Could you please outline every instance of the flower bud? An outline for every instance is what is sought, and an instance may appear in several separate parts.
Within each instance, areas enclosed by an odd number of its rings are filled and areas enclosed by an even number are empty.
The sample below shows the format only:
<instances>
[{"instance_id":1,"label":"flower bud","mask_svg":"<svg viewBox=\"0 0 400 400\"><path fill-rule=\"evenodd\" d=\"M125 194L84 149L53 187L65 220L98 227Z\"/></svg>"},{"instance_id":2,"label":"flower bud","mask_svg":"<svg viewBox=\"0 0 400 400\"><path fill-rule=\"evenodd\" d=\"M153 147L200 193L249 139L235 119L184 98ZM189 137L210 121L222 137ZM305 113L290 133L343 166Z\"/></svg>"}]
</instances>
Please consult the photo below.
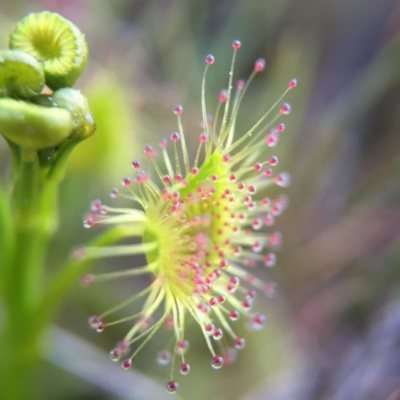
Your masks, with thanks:
<instances>
[{"instance_id":1,"label":"flower bud","mask_svg":"<svg viewBox=\"0 0 400 400\"><path fill-rule=\"evenodd\" d=\"M46 83L50 88L54 90L65 87L71 87L83 71L86 65L88 51L86 42L84 36L74 24L57 14L45 11L47 12L35 13L30 14L17 23L10 35L9 40L9 45L11 49L17 49L27 53L34 57L43 64Z\"/></svg>"},{"instance_id":2,"label":"flower bud","mask_svg":"<svg viewBox=\"0 0 400 400\"><path fill-rule=\"evenodd\" d=\"M0 51L0 97L5 97L30 98L39 94L43 89L45 82L43 69L39 61L30 55L18 50L7 50L3 51Z\"/></svg>"},{"instance_id":3,"label":"flower bud","mask_svg":"<svg viewBox=\"0 0 400 400\"><path fill-rule=\"evenodd\" d=\"M71 134L73 127L72 119L70 113L66 110L55 108L48 108L18 100L4 98L0 100L0 133L7 139L23 148L34 150L39 150L55 146L59 144Z\"/></svg>"},{"instance_id":4,"label":"flower bud","mask_svg":"<svg viewBox=\"0 0 400 400\"><path fill-rule=\"evenodd\" d=\"M64 88L56 91L50 96L41 95L34 102L47 107L55 107L66 110L71 114L73 128L71 135L78 136L83 139L84 139L90 136L95 132L96 126L92 115L90 112L86 98L77 90L70 88Z\"/></svg>"}]
</instances>

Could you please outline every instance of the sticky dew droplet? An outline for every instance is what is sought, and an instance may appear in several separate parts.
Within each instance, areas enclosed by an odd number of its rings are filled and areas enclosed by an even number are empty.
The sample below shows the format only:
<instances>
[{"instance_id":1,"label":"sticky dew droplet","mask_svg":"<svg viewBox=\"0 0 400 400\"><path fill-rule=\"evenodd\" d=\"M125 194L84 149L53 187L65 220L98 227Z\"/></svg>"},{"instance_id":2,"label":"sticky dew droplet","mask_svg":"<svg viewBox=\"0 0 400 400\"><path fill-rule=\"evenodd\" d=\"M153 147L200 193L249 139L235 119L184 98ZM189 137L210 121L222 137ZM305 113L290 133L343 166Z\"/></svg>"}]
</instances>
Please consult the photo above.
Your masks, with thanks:
<instances>
[{"instance_id":1,"label":"sticky dew droplet","mask_svg":"<svg viewBox=\"0 0 400 400\"><path fill-rule=\"evenodd\" d=\"M235 51L239 49L240 49L241 46L241 42L238 40L234 40L232 44L232 46Z\"/></svg>"},{"instance_id":2,"label":"sticky dew droplet","mask_svg":"<svg viewBox=\"0 0 400 400\"><path fill-rule=\"evenodd\" d=\"M262 72L265 68L266 63L265 59L261 58L260 58L256 60L254 66L254 70L257 72Z\"/></svg>"},{"instance_id":3,"label":"sticky dew droplet","mask_svg":"<svg viewBox=\"0 0 400 400\"><path fill-rule=\"evenodd\" d=\"M118 189L115 188L111 190L109 194L110 198L114 199L115 198L117 197L119 192Z\"/></svg>"},{"instance_id":4,"label":"sticky dew droplet","mask_svg":"<svg viewBox=\"0 0 400 400\"><path fill-rule=\"evenodd\" d=\"M243 338L236 338L234 341L234 343L235 349L240 350L244 348L245 344L245 339Z\"/></svg>"},{"instance_id":5,"label":"sticky dew droplet","mask_svg":"<svg viewBox=\"0 0 400 400\"><path fill-rule=\"evenodd\" d=\"M181 115L183 110L183 106L179 104L180 105L176 105L173 110L174 114L177 115Z\"/></svg>"},{"instance_id":6,"label":"sticky dew droplet","mask_svg":"<svg viewBox=\"0 0 400 400\"><path fill-rule=\"evenodd\" d=\"M281 105L279 110L282 115L286 115L290 114L291 110L291 105L288 103L284 103Z\"/></svg>"},{"instance_id":7,"label":"sticky dew droplet","mask_svg":"<svg viewBox=\"0 0 400 400\"><path fill-rule=\"evenodd\" d=\"M214 63L215 59L213 55L210 54L206 56L205 61L206 65L212 65Z\"/></svg>"},{"instance_id":8,"label":"sticky dew droplet","mask_svg":"<svg viewBox=\"0 0 400 400\"><path fill-rule=\"evenodd\" d=\"M227 101L228 95L228 91L225 89L223 89L219 92L218 97L218 101L222 103Z\"/></svg>"},{"instance_id":9,"label":"sticky dew droplet","mask_svg":"<svg viewBox=\"0 0 400 400\"><path fill-rule=\"evenodd\" d=\"M95 329L97 329L98 325L102 322L100 318L101 317L94 315L96 316L91 316L88 320L88 321L90 328Z\"/></svg>"},{"instance_id":10,"label":"sticky dew droplet","mask_svg":"<svg viewBox=\"0 0 400 400\"><path fill-rule=\"evenodd\" d=\"M177 390L179 385L178 384L176 381L169 381L166 386L166 389L167 393L172 394L176 393L176 389Z\"/></svg>"},{"instance_id":11,"label":"sticky dew droplet","mask_svg":"<svg viewBox=\"0 0 400 400\"><path fill-rule=\"evenodd\" d=\"M187 375L190 371L190 365L187 363L183 363L180 367L180 373L183 375Z\"/></svg>"},{"instance_id":12,"label":"sticky dew droplet","mask_svg":"<svg viewBox=\"0 0 400 400\"><path fill-rule=\"evenodd\" d=\"M131 368L132 364L132 360L128 358L123 361L121 365L122 369L127 370Z\"/></svg>"},{"instance_id":13,"label":"sticky dew droplet","mask_svg":"<svg viewBox=\"0 0 400 400\"><path fill-rule=\"evenodd\" d=\"M170 137L171 141L176 142L180 139L180 136L178 132L175 132L171 133Z\"/></svg>"},{"instance_id":14,"label":"sticky dew droplet","mask_svg":"<svg viewBox=\"0 0 400 400\"><path fill-rule=\"evenodd\" d=\"M281 173L274 178L275 182L278 186L286 188L287 187L290 185L290 174L286 172L282 173Z\"/></svg>"},{"instance_id":15,"label":"sticky dew droplet","mask_svg":"<svg viewBox=\"0 0 400 400\"><path fill-rule=\"evenodd\" d=\"M156 361L157 359L157 364L161 366L165 366L169 364L171 360L171 353L167 350L162 350L157 353Z\"/></svg>"},{"instance_id":16,"label":"sticky dew droplet","mask_svg":"<svg viewBox=\"0 0 400 400\"><path fill-rule=\"evenodd\" d=\"M295 79L290 80L288 84L288 89L292 89L296 87L297 85L297 79L293 78Z\"/></svg>"},{"instance_id":17,"label":"sticky dew droplet","mask_svg":"<svg viewBox=\"0 0 400 400\"><path fill-rule=\"evenodd\" d=\"M85 287L89 286L93 281L94 275L90 274L86 274L88 275L83 276L81 280L81 285Z\"/></svg>"},{"instance_id":18,"label":"sticky dew droplet","mask_svg":"<svg viewBox=\"0 0 400 400\"><path fill-rule=\"evenodd\" d=\"M229 313L229 318L231 321L235 321L239 319L240 313L236 310L231 310Z\"/></svg>"},{"instance_id":19,"label":"sticky dew droplet","mask_svg":"<svg viewBox=\"0 0 400 400\"><path fill-rule=\"evenodd\" d=\"M219 356L216 356L212 357L211 365L213 369L221 369L223 365L224 359L223 361L223 357Z\"/></svg>"}]
</instances>

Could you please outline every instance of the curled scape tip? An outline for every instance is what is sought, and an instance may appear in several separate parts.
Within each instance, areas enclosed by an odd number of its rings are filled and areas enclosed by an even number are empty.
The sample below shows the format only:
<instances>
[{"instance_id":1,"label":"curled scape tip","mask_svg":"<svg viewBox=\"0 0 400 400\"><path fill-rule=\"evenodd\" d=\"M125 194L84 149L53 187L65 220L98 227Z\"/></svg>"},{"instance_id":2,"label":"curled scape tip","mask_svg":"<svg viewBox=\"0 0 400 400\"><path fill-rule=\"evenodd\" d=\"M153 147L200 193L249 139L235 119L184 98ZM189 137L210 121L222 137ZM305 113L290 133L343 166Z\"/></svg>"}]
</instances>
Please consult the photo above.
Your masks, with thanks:
<instances>
[{"instance_id":1,"label":"curled scape tip","mask_svg":"<svg viewBox=\"0 0 400 400\"><path fill-rule=\"evenodd\" d=\"M58 147L68 138L75 137L82 140L92 135L95 130L95 124L85 97L72 87L85 68L88 54L85 37L74 24L57 14L45 11L45 12L29 14L15 25L9 37L9 49L0 51L0 133L10 142L24 149L36 152L44 149Z\"/></svg>"}]
</instances>

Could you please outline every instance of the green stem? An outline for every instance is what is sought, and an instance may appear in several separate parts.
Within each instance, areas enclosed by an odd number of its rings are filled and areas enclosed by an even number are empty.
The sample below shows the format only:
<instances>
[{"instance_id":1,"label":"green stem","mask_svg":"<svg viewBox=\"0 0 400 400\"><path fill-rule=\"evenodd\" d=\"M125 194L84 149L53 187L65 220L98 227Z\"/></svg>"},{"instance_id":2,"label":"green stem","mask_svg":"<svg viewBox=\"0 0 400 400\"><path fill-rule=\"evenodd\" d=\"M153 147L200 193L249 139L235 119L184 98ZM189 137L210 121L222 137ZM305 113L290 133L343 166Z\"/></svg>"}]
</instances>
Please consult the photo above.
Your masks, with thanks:
<instances>
[{"instance_id":1,"label":"green stem","mask_svg":"<svg viewBox=\"0 0 400 400\"><path fill-rule=\"evenodd\" d=\"M48 244L57 227L57 204L58 186L64 176L66 164L71 151L82 139L77 137L73 137L64 141L49 164L40 159L35 151L27 149L21 149L12 143L9 143L13 155L14 171L14 190L11 203L11 212L8 212L5 196L0 192L0 223L5 232L0 241L0 255L2 259L0 266L0 294L4 298L5 312L4 330L1 338L4 344L0 359L0 399L21 400L29 398L29 390L24 383L28 380L31 370L39 356L38 345L40 336L48 321L55 307L54 301L59 299L76 277L73 272L77 267L63 271L46 293L43 304L41 295L45 290L43 283L45 259Z\"/></svg>"},{"instance_id":2,"label":"green stem","mask_svg":"<svg viewBox=\"0 0 400 400\"><path fill-rule=\"evenodd\" d=\"M24 400L30 398L29 394L30 390L31 382L30 370L37 358L36 347L34 342L30 339L25 326L30 323L21 319L23 318L17 318L13 315L8 314L6 324L5 331L2 336L1 340L5 344L2 348L2 359L0 363L1 368L0 371L1 376L0 395L0 399L15 400Z\"/></svg>"},{"instance_id":3,"label":"green stem","mask_svg":"<svg viewBox=\"0 0 400 400\"><path fill-rule=\"evenodd\" d=\"M26 398L24 386L17 383L27 380L29 366L35 357L35 346L27 332L27 327L31 322L32 299L37 296L39 292L36 286L37 278L34 273L38 265L42 265L45 240L41 231L40 217L38 213L40 178L38 158L34 158L30 161L22 161L16 177L11 206L11 217L13 221L15 233L15 248L5 267L5 289L6 321L4 333L5 346L2 352L2 383L0 387L0 398L15 400ZM34 276L34 282L30 281Z\"/></svg>"},{"instance_id":4,"label":"green stem","mask_svg":"<svg viewBox=\"0 0 400 400\"><path fill-rule=\"evenodd\" d=\"M34 271L38 265L42 263L43 259L43 245L44 237L42 229L41 219L38 211L40 201L39 197L40 193L40 175L38 158L30 162L22 161L20 169L16 179L15 184L11 207L13 216L16 235L16 242L17 246L13 262L11 264L12 269L8 274L10 280L9 285L9 294L13 304L26 308L29 301L28 299L34 295L32 292L36 286L30 279L34 278L35 283L37 281Z\"/></svg>"},{"instance_id":5,"label":"green stem","mask_svg":"<svg viewBox=\"0 0 400 400\"><path fill-rule=\"evenodd\" d=\"M6 141L10 149L12 157L12 166L13 166L12 170L14 175L16 175L18 173L21 161L21 151L19 147L18 146L7 139L5 138Z\"/></svg>"},{"instance_id":6,"label":"green stem","mask_svg":"<svg viewBox=\"0 0 400 400\"><path fill-rule=\"evenodd\" d=\"M0 255L1 253L0 262L0 298L3 298L3 301L6 301L5 291L6 289L6 281L7 271L9 268L13 251L15 241L13 223L11 216L7 199L4 191L2 186L0 184L0 225L1 229L0 242Z\"/></svg>"},{"instance_id":7,"label":"green stem","mask_svg":"<svg viewBox=\"0 0 400 400\"><path fill-rule=\"evenodd\" d=\"M0 398L12 400L20 400L28 398L27 393L29 389L24 385L17 384L29 380L30 369L38 359L38 339L41 332L32 333L32 327L36 318L35 312L43 289L43 271L48 242L56 227L58 179L49 180L44 176L37 156L33 157L31 153L26 158L22 160L16 177L11 206L11 217L15 231L15 251L9 257L4 269L6 320L4 338L5 346L1 362L2 366L0 392Z\"/></svg>"}]
</instances>

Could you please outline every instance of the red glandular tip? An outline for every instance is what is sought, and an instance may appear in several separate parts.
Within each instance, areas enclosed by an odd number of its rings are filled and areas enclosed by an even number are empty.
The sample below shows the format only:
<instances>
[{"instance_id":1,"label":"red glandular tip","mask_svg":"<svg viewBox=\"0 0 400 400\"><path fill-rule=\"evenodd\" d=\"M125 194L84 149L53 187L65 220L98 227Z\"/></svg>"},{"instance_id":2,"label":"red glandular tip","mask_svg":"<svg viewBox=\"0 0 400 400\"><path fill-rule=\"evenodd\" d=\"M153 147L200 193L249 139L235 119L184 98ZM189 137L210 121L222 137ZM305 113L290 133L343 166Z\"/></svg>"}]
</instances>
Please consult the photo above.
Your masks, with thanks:
<instances>
[{"instance_id":1,"label":"red glandular tip","mask_svg":"<svg viewBox=\"0 0 400 400\"><path fill-rule=\"evenodd\" d=\"M175 115L181 115L183 110L183 106L181 105L177 105L175 106L173 111Z\"/></svg>"},{"instance_id":2,"label":"red glandular tip","mask_svg":"<svg viewBox=\"0 0 400 400\"><path fill-rule=\"evenodd\" d=\"M118 197L119 192L118 189L115 188L111 190L109 194L110 198L114 198Z\"/></svg>"},{"instance_id":3,"label":"red glandular tip","mask_svg":"<svg viewBox=\"0 0 400 400\"><path fill-rule=\"evenodd\" d=\"M257 59L254 66L254 70L257 72L260 72L264 70L265 69L265 65L266 63L265 59L261 58Z\"/></svg>"},{"instance_id":4,"label":"red glandular tip","mask_svg":"<svg viewBox=\"0 0 400 400\"><path fill-rule=\"evenodd\" d=\"M276 130L279 132L283 132L285 130L285 126L284 123L281 123L277 125Z\"/></svg>"},{"instance_id":5,"label":"red glandular tip","mask_svg":"<svg viewBox=\"0 0 400 400\"><path fill-rule=\"evenodd\" d=\"M165 366L169 364L171 360L171 353L167 350L162 350L158 352L157 357L157 361L158 365L163 366Z\"/></svg>"},{"instance_id":6,"label":"red glandular tip","mask_svg":"<svg viewBox=\"0 0 400 400\"><path fill-rule=\"evenodd\" d=\"M283 103L280 107L280 112L282 115L286 115L290 114L291 110L291 108L290 104L285 102L286 103Z\"/></svg>"},{"instance_id":7,"label":"red glandular tip","mask_svg":"<svg viewBox=\"0 0 400 400\"><path fill-rule=\"evenodd\" d=\"M148 145L144 147L144 154L145 154L149 156L154 154L154 150L152 146L150 145Z\"/></svg>"},{"instance_id":8,"label":"red glandular tip","mask_svg":"<svg viewBox=\"0 0 400 400\"><path fill-rule=\"evenodd\" d=\"M223 333L222 329L218 328L216 328L212 334L214 340L217 341L221 339L222 339L223 335Z\"/></svg>"},{"instance_id":9,"label":"red glandular tip","mask_svg":"<svg viewBox=\"0 0 400 400\"><path fill-rule=\"evenodd\" d=\"M233 49L236 50L240 49L241 45L241 42L238 40L234 40L232 44Z\"/></svg>"},{"instance_id":10,"label":"red glandular tip","mask_svg":"<svg viewBox=\"0 0 400 400\"><path fill-rule=\"evenodd\" d=\"M116 362L120 360L121 356L129 350L129 343L125 341L121 341L116 344L115 348L110 351L109 356L112 361Z\"/></svg>"},{"instance_id":11,"label":"red glandular tip","mask_svg":"<svg viewBox=\"0 0 400 400\"><path fill-rule=\"evenodd\" d=\"M183 375L187 375L190 371L190 365L187 363L183 363L180 368L180 373Z\"/></svg>"},{"instance_id":12,"label":"red glandular tip","mask_svg":"<svg viewBox=\"0 0 400 400\"><path fill-rule=\"evenodd\" d=\"M222 368L222 367L224 363L223 357L219 356L215 356L212 358L211 365L213 369L218 369Z\"/></svg>"},{"instance_id":13,"label":"red glandular tip","mask_svg":"<svg viewBox=\"0 0 400 400\"><path fill-rule=\"evenodd\" d=\"M92 283L94 276L92 274L88 274L84 276L83 276L81 280L81 285L85 287L90 285Z\"/></svg>"},{"instance_id":14,"label":"red glandular tip","mask_svg":"<svg viewBox=\"0 0 400 400\"><path fill-rule=\"evenodd\" d=\"M273 253L269 253L265 255L263 259L265 266L270 268L274 266L275 266L276 262L276 255Z\"/></svg>"},{"instance_id":15,"label":"red glandular tip","mask_svg":"<svg viewBox=\"0 0 400 400\"><path fill-rule=\"evenodd\" d=\"M233 310L229 312L229 317L231 321L235 321L239 318L240 314L237 310Z\"/></svg>"},{"instance_id":16,"label":"red glandular tip","mask_svg":"<svg viewBox=\"0 0 400 400\"><path fill-rule=\"evenodd\" d=\"M178 384L176 381L169 381L166 386L166 391L171 394L175 393L179 385Z\"/></svg>"},{"instance_id":17,"label":"red glandular tip","mask_svg":"<svg viewBox=\"0 0 400 400\"><path fill-rule=\"evenodd\" d=\"M119 349L115 348L110 351L109 356L112 361L115 362L119 361L121 357L121 351Z\"/></svg>"},{"instance_id":18,"label":"red glandular tip","mask_svg":"<svg viewBox=\"0 0 400 400\"><path fill-rule=\"evenodd\" d=\"M92 201L92 203L90 205L90 210L93 212L99 212L102 206L102 205L101 201L97 199L97 200Z\"/></svg>"},{"instance_id":19,"label":"red glandular tip","mask_svg":"<svg viewBox=\"0 0 400 400\"><path fill-rule=\"evenodd\" d=\"M283 187L288 187L290 184L290 174L286 173L281 173L275 177L275 182L278 186Z\"/></svg>"},{"instance_id":20,"label":"red glandular tip","mask_svg":"<svg viewBox=\"0 0 400 400\"><path fill-rule=\"evenodd\" d=\"M205 61L206 65L212 65L214 62L215 61L214 56L209 54L209 55L206 56Z\"/></svg>"},{"instance_id":21,"label":"red glandular tip","mask_svg":"<svg viewBox=\"0 0 400 400\"><path fill-rule=\"evenodd\" d=\"M206 143L208 140L208 135L205 133L201 133L199 136L199 141L202 143Z\"/></svg>"},{"instance_id":22,"label":"red glandular tip","mask_svg":"<svg viewBox=\"0 0 400 400\"><path fill-rule=\"evenodd\" d=\"M276 166L278 163L278 158L275 156L271 156L268 160L269 165L274 166Z\"/></svg>"},{"instance_id":23,"label":"red glandular tip","mask_svg":"<svg viewBox=\"0 0 400 400\"><path fill-rule=\"evenodd\" d=\"M297 85L297 79L294 79L290 80L288 84L288 88L291 89L295 88Z\"/></svg>"},{"instance_id":24,"label":"red glandular tip","mask_svg":"<svg viewBox=\"0 0 400 400\"><path fill-rule=\"evenodd\" d=\"M139 169L141 165L140 162L135 160L135 161L132 162L132 168L137 169Z\"/></svg>"},{"instance_id":25,"label":"red glandular tip","mask_svg":"<svg viewBox=\"0 0 400 400\"><path fill-rule=\"evenodd\" d=\"M226 89L222 89L219 93L218 97L218 101L221 102L221 103L226 101L228 96L228 93Z\"/></svg>"},{"instance_id":26,"label":"red glandular tip","mask_svg":"<svg viewBox=\"0 0 400 400\"><path fill-rule=\"evenodd\" d=\"M91 316L88 321L89 325L92 329L97 330L97 329L102 323L102 322L99 316Z\"/></svg>"},{"instance_id":27,"label":"red glandular tip","mask_svg":"<svg viewBox=\"0 0 400 400\"><path fill-rule=\"evenodd\" d=\"M245 84L245 80L241 79L239 79L236 83L236 87L238 90L242 90L244 88Z\"/></svg>"},{"instance_id":28,"label":"red glandular tip","mask_svg":"<svg viewBox=\"0 0 400 400\"><path fill-rule=\"evenodd\" d=\"M261 314L255 314L251 316L250 317L249 321L252 329L259 330L265 325L266 321L267 320L265 316Z\"/></svg>"},{"instance_id":29,"label":"red glandular tip","mask_svg":"<svg viewBox=\"0 0 400 400\"><path fill-rule=\"evenodd\" d=\"M86 228L91 228L95 223L98 217L97 214L91 212L87 214L83 222L83 226Z\"/></svg>"},{"instance_id":30,"label":"red glandular tip","mask_svg":"<svg viewBox=\"0 0 400 400\"><path fill-rule=\"evenodd\" d=\"M129 177L125 177L124 179L123 177L121 184L126 187L130 185L131 183L131 178Z\"/></svg>"},{"instance_id":31,"label":"red glandular tip","mask_svg":"<svg viewBox=\"0 0 400 400\"><path fill-rule=\"evenodd\" d=\"M236 338L234 341L234 345L237 350L243 349L245 345L245 339L243 338Z\"/></svg>"},{"instance_id":32,"label":"red glandular tip","mask_svg":"<svg viewBox=\"0 0 400 400\"><path fill-rule=\"evenodd\" d=\"M180 136L178 132L173 132L172 134L171 132L170 139L174 142L175 142L179 140L180 138Z\"/></svg>"},{"instance_id":33,"label":"red glandular tip","mask_svg":"<svg viewBox=\"0 0 400 400\"><path fill-rule=\"evenodd\" d=\"M222 158L222 161L225 163L229 162L231 157L230 154L224 154Z\"/></svg>"},{"instance_id":34,"label":"red glandular tip","mask_svg":"<svg viewBox=\"0 0 400 400\"><path fill-rule=\"evenodd\" d=\"M236 360L237 356L237 351L233 348L229 348L225 350L223 356L224 361L224 365L231 365Z\"/></svg>"},{"instance_id":35,"label":"red glandular tip","mask_svg":"<svg viewBox=\"0 0 400 400\"><path fill-rule=\"evenodd\" d=\"M183 354L188 350L189 346L189 342L186 340L182 340L177 343L176 347L178 354Z\"/></svg>"}]
</instances>

